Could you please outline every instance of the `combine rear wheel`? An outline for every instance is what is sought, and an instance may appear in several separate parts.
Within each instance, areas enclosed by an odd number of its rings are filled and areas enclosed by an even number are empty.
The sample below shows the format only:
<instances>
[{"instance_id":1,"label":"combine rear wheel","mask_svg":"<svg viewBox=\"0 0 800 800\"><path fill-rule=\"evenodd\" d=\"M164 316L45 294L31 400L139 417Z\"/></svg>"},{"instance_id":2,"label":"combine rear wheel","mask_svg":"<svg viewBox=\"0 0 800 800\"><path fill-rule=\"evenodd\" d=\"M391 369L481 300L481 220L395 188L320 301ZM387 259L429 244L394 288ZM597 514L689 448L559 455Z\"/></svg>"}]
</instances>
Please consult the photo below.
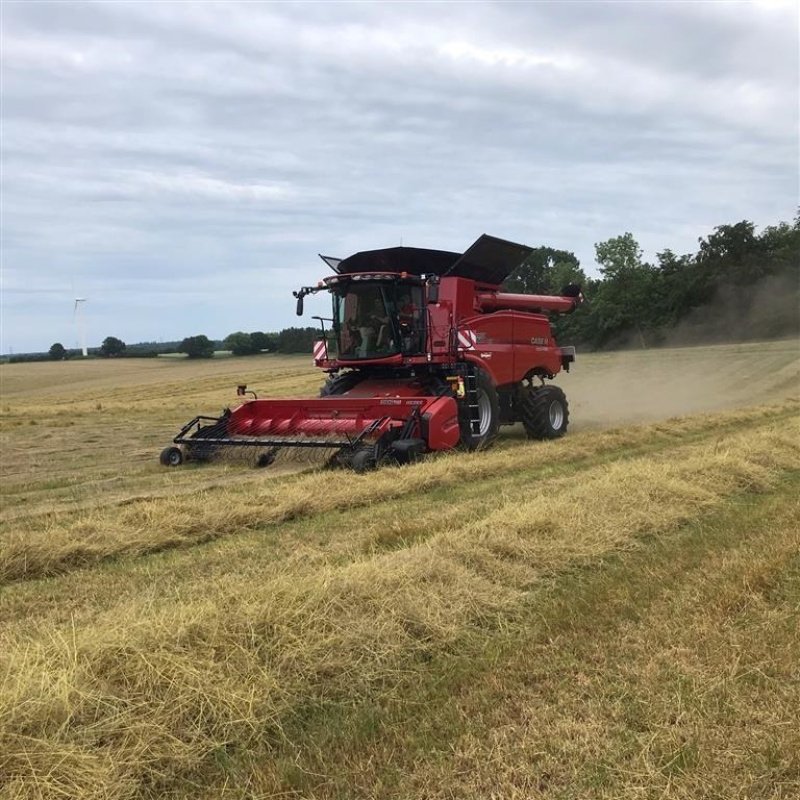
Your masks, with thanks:
<instances>
[{"instance_id":1,"label":"combine rear wheel","mask_svg":"<svg viewBox=\"0 0 800 800\"><path fill-rule=\"evenodd\" d=\"M534 387L530 385L522 385L517 396L517 412L529 438L536 439L552 439L561 437L566 433L569 417L568 404L563 390L556 386L548 386Z\"/></svg>"},{"instance_id":2,"label":"combine rear wheel","mask_svg":"<svg viewBox=\"0 0 800 800\"><path fill-rule=\"evenodd\" d=\"M488 446L498 433L500 421L500 412L498 395L491 379L483 370L475 367L476 396L473 403L477 406L477 425L473 426L472 411L470 407L469 386L466 398L459 402L459 418L461 433L461 444L466 449L472 451ZM477 426L477 433L473 428ZM469 385L469 376L466 381Z\"/></svg>"}]
</instances>

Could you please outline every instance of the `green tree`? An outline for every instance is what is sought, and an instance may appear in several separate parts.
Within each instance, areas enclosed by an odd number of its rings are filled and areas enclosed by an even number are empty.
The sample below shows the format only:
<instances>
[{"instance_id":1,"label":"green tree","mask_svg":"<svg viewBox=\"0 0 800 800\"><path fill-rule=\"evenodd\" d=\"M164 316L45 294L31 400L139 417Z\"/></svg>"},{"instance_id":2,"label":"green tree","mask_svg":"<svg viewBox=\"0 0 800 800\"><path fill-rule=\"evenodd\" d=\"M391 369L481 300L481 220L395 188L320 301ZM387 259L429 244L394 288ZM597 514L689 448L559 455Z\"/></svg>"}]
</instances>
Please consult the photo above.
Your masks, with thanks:
<instances>
[{"instance_id":1,"label":"green tree","mask_svg":"<svg viewBox=\"0 0 800 800\"><path fill-rule=\"evenodd\" d=\"M269 334L259 331L250 333L251 342L254 352L273 351L277 349L277 334Z\"/></svg>"},{"instance_id":2,"label":"green tree","mask_svg":"<svg viewBox=\"0 0 800 800\"><path fill-rule=\"evenodd\" d=\"M100 355L104 357L114 357L122 355L126 348L126 344L121 339L111 336L104 338L100 348Z\"/></svg>"},{"instance_id":3,"label":"green tree","mask_svg":"<svg viewBox=\"0 0 800 800\"><path fill-rule=\"evenodd\" d=\"M512 272L503 285L503 290L514 293L537 294L547 294L561 291L562 285L554 288L555 274L563 274L567 270L572 269L579 270L579 259L571 252L543 246L534 249L525 262Z\"/></svg>"},{"instance_id":4,"label":"green tree","mask_svg":"<svg viewBox=\"0 0 800 800\"><path fill-rule=\"evenodd\" d=\"M223 342L223 349L231 350L233 354L239 356L252 354L254 351L251 334L240 331L232 333L225 338Z\"/></svg>"},{"instance_id":5,"label":"green tree","mask_svg":"<svg viewBox=\"0 0 800 800\"><path fill-rule=\"evenodd\" d=\"M766 227L759 237L760 242L765 254L765 258L771 273L786 272L797 276L800 271L800 209L792 225L782 221L776 225Z\"/></svg>"},{"instance_id":6,"label":"green tree","mask_svg":"<svg viewBox=\"0 0 800 800\"><path fill-rule=\"evenodd\" d=\"M656 272L651 265L643 263L641 247L630 232L595 245L596 259L603 278L595 299L593 313L597 315L599 322L599 345L634 330L642 347L647 345L645 331L653 325L652 302L658 278Z\"/></svg>"},{"instance_id":7,"label":"green tree","mask_svg":"<svg viewBox=\"0 0 800 800\"><path fill-rule=\"evenodd\" d=\"M657 270L659 275L660 289L651 300L654 304L653 315L654 322L659 326L668 328L674 325L693 308L709 301L714 292L697 267L694 256L687 254L679 256L667 249L657 254Z\"/></svg>"},{"instance_id":8,"label":"green tree","mask_svg":"<svg viewBox=\"0 0 800 800\"><path fill-rule=\"evenodd\" d=\"M583 287L587 286L587 278L584 272L580 267L577 259L560 261L555 263L550 271L548 293L551 294L560 295L568 285L573 284Z\"/></svg>"},{"instance_id":9,"label":"green tree","mask_svg":"<svg viewBox=\"0 0 800 800\"><path fill-rule=\"evenodd\" d=\"M745 220L732 225L717 226L712 234L699 240L700 248L696 258L699 267L708 281L717 284L749 285L753 283L766 274L766 255L764 243L755 233L755 225L751 222Z\"/></svg>"},{"instance_id":10,"label":"green tree","mask_svg":"<svg viewBox=\"0 0 800 800\"><path fill-rule=\"evenodd\" d=\"M315 327L298 328L292 327L281 331L278 336L278 350L282 353L311 353L313 349L313 343L320 335L320 330Z\"/></svg>"},{"instance_id":11,"label":"green tree","mask_svg":"<svg viewBox=\"0 0 800 800\"><path fill-rule=\"evenodd\" d=\"M551 322L558 341L599 348L622 344L626 338L634 335L643 346L661 341L677 323L689 321L694 336L721 338L725 336L749 337L795 335L800 326L800 209L792 223L780 222L757 233L754 224L745 220L734 224L717 226L710 235L700 239L697 253L678 255L668 248L658 253L655 267L644 262L640 247L631 233L596 244L596 255L601 275L599 279L587 279L571 253L541 247L504 283L507 291L559 293L564 283L580 283L587 302L572 314L553 316ZM725 320L736 320L732 326Z\"/></svg>"},{"instance_id":12,"label":"green tree","mask_svg":"<svg viewBox=\"0 0 800 800\"><path fill-rule=\"evenodd\" d=\"M55 342L49 349L49 358L53 360L62 360L66 358L67 352L64 346L59 342Z\"/></svg>"},{"instance_id":13,"label":"green tree","mask_svg":"<svg viewBox=\"0 0 800 800\"><path fill-rule=\"evenodd\" d=\"M214 354L214 344L204 335L197 335L183 339L178 348L178 352L187 354L189 358L211 358Z\"/></svg>"}]
</instances>

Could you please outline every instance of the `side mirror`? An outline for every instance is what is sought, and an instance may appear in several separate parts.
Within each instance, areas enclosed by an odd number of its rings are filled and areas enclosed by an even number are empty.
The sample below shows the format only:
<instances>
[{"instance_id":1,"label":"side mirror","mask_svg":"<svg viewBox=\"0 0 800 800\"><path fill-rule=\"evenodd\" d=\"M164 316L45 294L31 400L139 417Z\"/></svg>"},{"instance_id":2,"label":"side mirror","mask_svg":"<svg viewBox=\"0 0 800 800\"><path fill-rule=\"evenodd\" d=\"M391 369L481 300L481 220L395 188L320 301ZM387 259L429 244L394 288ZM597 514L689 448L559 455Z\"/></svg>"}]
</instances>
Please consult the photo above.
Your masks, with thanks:
<instances>
[{"instance_id":1,"label":"side mirror","mask_svg":"<svg viewBox=\"0 0 800 800\"><path fill-rule=\"evenodd\" d=\"M427 284L427 303L432 304L438 303L439 299L439 285L438 281L436 282L429 281Z\"/></svg>"},{"instance_id":2,"label":"side mirror","mask_svg":"<svg viewBox=\"0 0 800 800\"><path fill-rule=\"evenodd\" d=\"M296 312L297 316L303 316L304 304L303 296L299 295L297 299L297 303Z\"/></svg>"}]
</instances>

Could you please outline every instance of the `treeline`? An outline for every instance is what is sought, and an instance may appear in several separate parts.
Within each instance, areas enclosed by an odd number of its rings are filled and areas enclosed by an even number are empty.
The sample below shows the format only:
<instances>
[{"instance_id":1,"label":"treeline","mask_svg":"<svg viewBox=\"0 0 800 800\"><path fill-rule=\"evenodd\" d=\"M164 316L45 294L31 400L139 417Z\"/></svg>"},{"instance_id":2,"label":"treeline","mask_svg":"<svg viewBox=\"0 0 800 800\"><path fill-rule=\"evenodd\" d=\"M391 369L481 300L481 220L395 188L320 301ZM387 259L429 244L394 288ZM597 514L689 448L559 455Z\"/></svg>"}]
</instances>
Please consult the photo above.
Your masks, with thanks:
<instances>
[{"instance_id":1,"label":"treeline","mask_svg":"<svg viewBox=\"0 0 800 800\"><path fill-rule=\"evenodd\" d=\"M587 302L571 315L552 318L557 340L595 349L605 349L783 337L800 335L800 212L792 224L783 222L756 232L753 222L745 221L716 227L710 235L701 239L696 253L678 255L668 249L657 254L655 263L647 263L633 234L627 233L594 245L600 278L587 278L573 252L543 247L537 248L527 262L509 277L503 287L508 291L557 295L567 283L580 283Z\"/></svg>"},{"instance_id":2,"label":"treeline","mask_svg":"<svg viewBox=\"0 0 800 800\"><path fill-rule=\"evenodd\" d=\"M156 357L163 354L175 353L180 345L180 341L166 342L144 342L132 344L127 344L116 337L106 337L101 346L87 348L88 358L141 358ZM34 362L56 360L80 360L84 358L80 348L66 348L61 342L56 342L45 352L39 352L7 355L1 360L11 363Z\"/></svg>"},{"instance_id":3,"label":"treeline","mask_svg":"<svg viewBox=\"0 0 800 800\"><path fill-rule=\"evenodd\" d=\"M313 347L313 341L320 336L319 328L311 327L299 328L291 327L276 333L266 333L258 331L249 333L241 331L232 333L220 342L213 342L203 335L188 337L181 342L176 349L177 352L184 353L191 358L199 358L212 357L217 349L228 351L237 356L251 355L268 352L285 354L302 353L310 353Z\"/></svg>"},{"instance_id":4,"label":"treeline","mask_svg":"<svg viewBox=\"0 0 800 800\"><path fill-rule=\"evenodd\" d=\"M114 336L106 337L100 347L88 348L88 356L92 358L151 358L180 352L191 358L212 358L217 351L229 351L238 356L262 353L277 353L284 354L311 353L315 339L319 338L319 328L313 327L296 328L292 327L276 332L234 332L222 340L213 340L201 334L169 342L145 342L129 344ZM5 362L14 363L72 360L83 358L81 350L76 348L69 349L57 341L45 352L14 354L1 358Z\"/></svg>"},{"instance_id":5,"label":"treeline","mask_svg":"<svg viewBox=\"0 0 800 800\"><path fill-rule=\"evenodd\" d=\"M320 329L316 327L305 327L301 328L291 327L276 333L268 333L258 332L246 333L241 331L230 334L223 341L223 349L229 350L235 355L246 355L264 352L276 352L285 354L311 352L314 340L320 337Z\"/></svg>"},{"instance_id":6,"label":"treeline","mask_svg":"<svg viewBox=\"0 0 800 800\"><path fill-rule=\"evenodd\" d=\"M574 253L544 246L536 248L529 259L508 278L503 287L506 291L537 294L559 294L568 283L581 284L586 301L574 314L552 317L557 340L594 349L605 349L800 336L800 211L793 223L782 222L757 232L754 223L746 221L716 227L710 235L699 239L698 251L680 256L668 249L657 254L655 264L645 261L639 244L630 232L594 245L600 277L588 278ZM235 356L272 352L285 354L310 353L320 330L316 327L290 328L275 333L234 331L221 341L198 335L173 342L146 342L129 345L114 336L107 336L100 347L88 351L94 357L149 357L178 352L193 358L212 357L217 350L230 350ZM4 359L12 362L58 360L81 357L80 350L66 348L57 341L48 352L12 355Z\"/></svg>"}]
</instances>

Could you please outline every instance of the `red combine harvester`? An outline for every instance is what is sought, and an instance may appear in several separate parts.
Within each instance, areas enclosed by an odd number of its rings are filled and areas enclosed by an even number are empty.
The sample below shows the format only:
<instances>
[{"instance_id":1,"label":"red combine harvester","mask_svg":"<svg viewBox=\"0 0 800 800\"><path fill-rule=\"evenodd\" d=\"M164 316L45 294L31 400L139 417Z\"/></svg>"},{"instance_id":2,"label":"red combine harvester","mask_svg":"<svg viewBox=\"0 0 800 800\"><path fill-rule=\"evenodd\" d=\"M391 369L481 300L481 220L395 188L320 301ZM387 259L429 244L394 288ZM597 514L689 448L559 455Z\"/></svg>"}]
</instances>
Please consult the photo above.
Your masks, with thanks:
<instances>
[{"instance_id":1,"label":"red combine harvester","mask_svg":"<svg viewBox=\"0 0 800 800\"><path fill-rule=\"evenodd\" d=\"M322 257L335 274L296 292L298 316L303 314L303 297L326 290L333 298L333 319L320 318L322 336L314 345L314 363L329 375L317 399L260 399L240 385L237 394L254 396L218 417L198 416L185 425L160 457L163 465L176 466L187 460L207 460L225 448L257 448L259 466L269 465L282 448L333 448L332 463L363 471L386 461L409 462L424 453L462 447L473 451L490 443L501 425L522 422L530 439L551 439L564 435L568 421L568 404L562 389L545 383L575 360L575 349L556 346L546 312L569 313L583 300L578 286L567 286L560 297L499 292L500 285L532 252L528 247L483 235L464 253L401 247L355 253L344 260Z\"/></svg>"}]
</instances>

